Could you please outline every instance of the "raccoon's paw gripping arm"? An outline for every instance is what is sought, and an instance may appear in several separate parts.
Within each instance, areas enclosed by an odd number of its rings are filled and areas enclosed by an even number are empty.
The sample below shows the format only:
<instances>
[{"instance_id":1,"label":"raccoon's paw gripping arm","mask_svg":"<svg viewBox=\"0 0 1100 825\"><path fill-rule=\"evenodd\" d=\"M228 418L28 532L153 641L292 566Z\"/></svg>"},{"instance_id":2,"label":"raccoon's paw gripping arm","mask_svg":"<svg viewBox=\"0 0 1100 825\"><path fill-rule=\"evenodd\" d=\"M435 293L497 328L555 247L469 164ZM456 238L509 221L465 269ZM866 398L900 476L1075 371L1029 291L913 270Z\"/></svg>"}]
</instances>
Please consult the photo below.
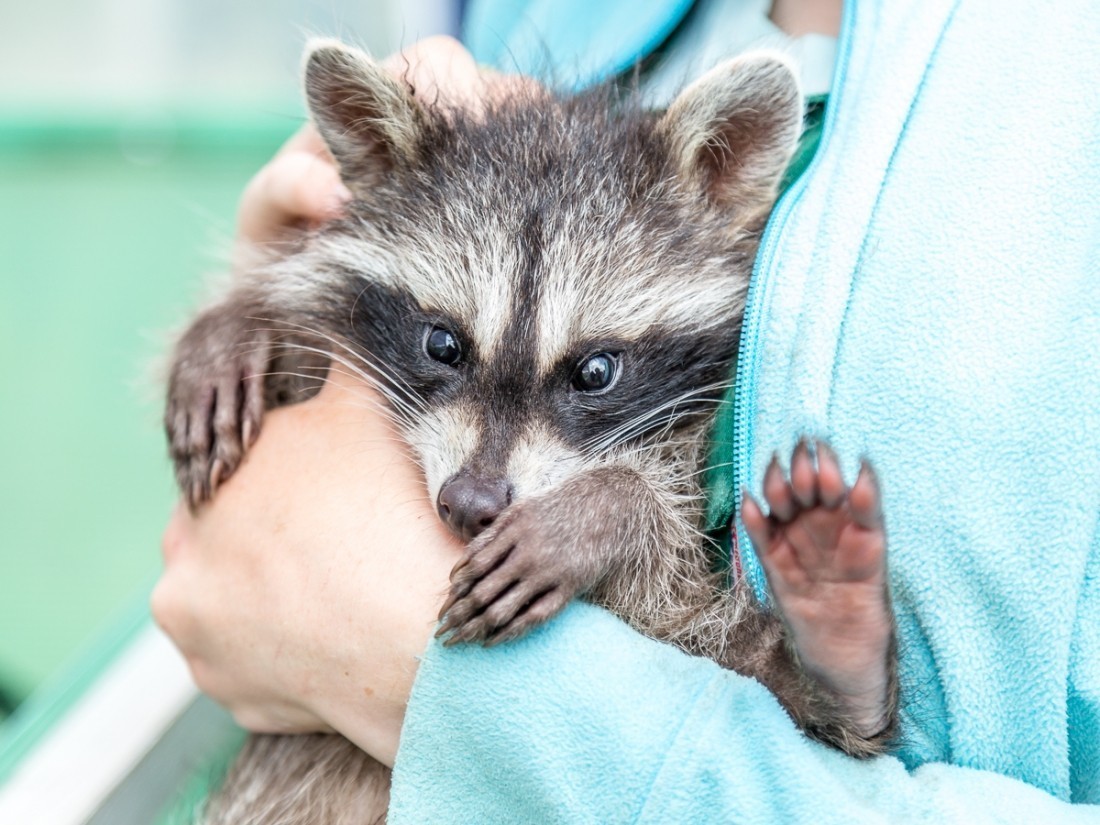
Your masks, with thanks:
<instances>
[{"instance_id":1,"label":"raccoon's paw gripping arm","mask_svg":"<svg viewBox=\"0 0 1100 825\"><path fill-rule=\"evenodd\" d=\"M263 325L243 318L239 307L221 305L201 315L183 335L176 347L169 380L165 427L179 487L192 508L210 499L219 485L235 471L247 450L258 435L264 410L264 377L270 360L271 334L258 328Z\"/></svg>"},{"instance_id":2,"label":"raccoon's paw gripping arm","mask_svg":"<svg viewBox=\"0 0 1100 825\"><path fill-rule=\"evenodd\" d=\"M558 613L571 599L592 589L614 566L623 548L628 546L633 522L628 509L644 480L629 470L605 468L584 474L541 496L519 501L507 509L487 531L473 540L451 574L452 590L440 613L443 620L436 636L451 634L445 643L478 641L490 645L514 639Z\"/></svg>"}]
</instances>

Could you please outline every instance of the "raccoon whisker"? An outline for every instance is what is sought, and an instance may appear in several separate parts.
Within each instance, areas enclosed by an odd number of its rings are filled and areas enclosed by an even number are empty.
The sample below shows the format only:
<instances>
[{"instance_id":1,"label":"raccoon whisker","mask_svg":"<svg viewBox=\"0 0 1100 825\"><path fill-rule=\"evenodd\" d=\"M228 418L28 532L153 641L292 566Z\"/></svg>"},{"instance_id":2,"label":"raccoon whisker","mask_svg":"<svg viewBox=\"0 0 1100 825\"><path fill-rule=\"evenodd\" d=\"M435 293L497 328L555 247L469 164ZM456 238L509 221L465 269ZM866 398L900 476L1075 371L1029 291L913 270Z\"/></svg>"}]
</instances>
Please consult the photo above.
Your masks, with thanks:
<instances>
[{"instance_id":1,"label":"raccoon whisker","mask_svg":"<svg viewBox=\"0 0 1100 825\"><path fill-rule=\"evenodd\" d=\"M695 471L684 476L684 478L693 478L704 475L712 471L727 467L733 466L735 462L730 461L728 462L722 462L705 466Z\"/></svg>"},{"instance_id":2,"label":"raccoon whisker","mask_svg":"<svg viewBox=\"0 0 1100 825\"><path fill-rule=\"evenodd\" d=\"M352 457L357 457L366 453L368 445L375 445L381 443L394 443L399 445L404 448L408 446L407 441L399 437L393 436L381 436L377 438L367 439L360 439L356 442L362 449L351 453ZM406 449L405 451L416 466L423 472L424 467L423 462L414 454ZM399 502L403 504L412 503L419 500L422 494L418 492L417 497Z\"/></svg>"},{"instance_id":3,"label":"raccoon whisker","mask_svg":"<svg viewBox=\"0 0 1100 825\"><path fill-rule=\"evenodd\" d=\"M261 377L271 377L282 376L286 377L299 378L312 381L317 381L322 377L315 373L310 373L287 370L270 370L263 373L257 374ZM387 415L393 415L393 411L384 405L380 404L376 401L372 401L373 405L377 407L381 407ZM351 377L359 377L356 375L329 367L326 371L330 371ZM296 393L303 394L312 390L308 387L302 387L295 390Z\"/></svg>"},{"instance_id":4,"label":"raccoon whisker","mask_svg":"<svg viewBox=\"0 0 1100 825\"><path fill-rule=\"evenodd\" d=\"M423 401L408 383L392 372L377 358L367 357L370 353L364 353L322 332L310 329L301 325L294 325L308 333L324 339L344 350L352 358L361 362L373 373L390 383L393 387L406 401L411 403L422 412L424 411ZM305 345L295 342L277 342L287 346L295 346L305 350ZM334 353L329 352L328 356L333 360L337 360ZM344 360L345 364L352 369L352 364Z\"/></svg>"},{"instance_id":5,"label":"raccoon whisker","mask_svg":"<svg viewBox=\"0 0 1100 825\"><path fill-rule=\"evenodd\" d=\"M386 380L421 414L427 413L427 406L421 396L410 384L368 351L364 350L358 357L371 370Z\"/></svg>"},{"instance_id":6,"label":"raccoon whisker","mask_svg":"<svg viewBox=\"0 0 1100 825\"><path fill-rule=\"evenodd\" d=\"M423 414L423 402L413 389L379 364L368 361L361 356L358 359L366 365L365 369L340 356L330 353L331 360L348 368L353 372L344 374L355 376L372 385L404 413L414 418ZM295 346L299 349L305 349L302 344L287 344L287 346Z\"/></svg>"},{"instance_id":7,"label":"raccoon whisker","mask_svg":"<svg viewBox=\"0 0 1100 825\"><path fill-rule=\"evenodd\" d=\"M318 380L319 376L288 370L271 370L261 373L257 373L255 377L274 377L281 376L299 378L315 381ZM307 391L310 388L298 388L294 391L299 394Z\"/></svg>"},{"instance_id":8,"label":"raccoon whisker","mask_svg":"<svg viewBox=\"0 0 1100 825\"><path fill-rule=\"evenodd\" d=\"M399 415L402 420L408 421L415 420L418 411L406 402L400 393L373 375L366 372L342 357L322 350L295 343L276 342L276 346L289 349L312 351L329 359L331 363L327 369L334 369L333 364L339 364L351 372L339 371L344 375L362 380L370 385L391 402L391 407L382 406L390 416ZM310 375L301 377L316 379L318 375Z\"/></svg>"},{"instance_id":9,"label":"raccoon whisker","mask_svg":"<svg viewBox=\"0 0 1100 825\"><path fill-rule=\"evenodd\" d=\"M384 444L397 447L399 451L407 455L411 462L416 465L419 469L423 470L423 465L419 457L407 449L408 443L401 435L394 433L382 434L369 438L359 438L353 443L360 445L361 449L351 452L350 455L356 456L367 451L368 447ZM376 407L345 402L341 406L372 411L378 411Z\"/></svg>"},{"instance_id":10,"label":"raccoon whisker","mask_svg":"<svg viewBox=\"0 0 1100 825\"><path fill-rule=\"evenodd\" d=\"M406 400L415 403L422 413L426 411L423 401L410 385L390 370L378 359L373 357L367 358L361 348L354 347L332 335L323 331L300 324L288 321L280 321L281 327L288 327L325 340L346 352L349 356L362 362L367 367L385 377L398 390L407 396ZM273 332L286 332L283 328L275 329L259 330ZM263 321L271 321L269 319L254 317L250 320ZM334 353L327 353L328 357L335 359ZM304 349L306 345L297 345ZM368 351L366 355L371 355Z\"/></svg>"},{"instance_id":11,"label":"raccoon whisker","mask_svg":"<svg viewBox=\"0 0 1100 825\"><path fill-rule=\"evenodd\" d=\"M637 441L637 445L640 450L644 452L660 452L670 446L699 447L699 439L690 435L686 435L682 438L668 438L664 440L661 439L662 433L656 433L652 436Z\"/></svg>"},{"instance_id":12,"label":"raccoon whisker","mask_svg":"<svg viewBox=\"0 0 1100 825\"><path fill-rule=\"evenodd\" d=\"M716 399L700 399L680 398L654 409L601 437L599 441L585 445L582 449L585 454L597 456L609 449L648 431L660 427L654 434L658 438L669 432L680 419L701 413L700 406L721 403ZM691 407L687 409L676 409L676 405L691 402Z\"/></svg>"},{"instance_id":13,"label":"raccoon whisker","mask_svg":"<svg viewBox=\"0 0 1100 825\"><path fill-rule=\"evenodd\" d=\"M624 425L629 426L647 422L649 418L667 410L672 410L672 414L677 416L693 412L695 407L711 405L717 406L724 402L719 398L700 398L697 393L689 393L672 400L641 415ZM678 411L675 409L685 403L690 403L694 409Z\"/></svg>"},{"instance_id":14,"label":"raccoon whisker","mask_svg":"<svg viewBox=\"0 0 1100 825\"><path fill-rule=\"evenodd\" d=\"M390 401L396 411L400 413L411 424L420 413L418 399L414 396L409 396L401 387L393 386L391 382L384 381L385 375L381 378L366 371L342 356L327 350L295 342L274 342L273 346L300 351L311 352L322 356L351 370L350 375L359 378L375 388Z\"/></svg>"},{"instance_id":15,"label":"raccoon whisker","mask_svg":"<svg viewBox=\"0 0 1100 825\"><path fill-rule=\"evenodd\" d=\"M631 461L643 461L652 458L658 462L666 460L669 448L685 448L690 449L698 446L698 441L691 439L673 440L662 443L654 441L653 443L640 443L633 445L621 445L620 450L616 455Z\"/></svg>"},{"instance_id":16,"label":"raccoon whisker","mask_svg":"<svg viewBox=\"0 0 1100 825\"><path fill-rule=\"evenodd\" d=\"M404 412L370 397L356 394L352 391L347 391L358 398L364 399L364 403L356 404L354 406L379 412L385 416L400 423L409 421L404 416ZM262 377L284 376L309 380L318 380L319 376L315 374L309 374L287 370L261 372ZM330 367L329 370L350 377L359 377L348 372ZM297 394L304 394L310 390L306 386L297 390ZM394 436L394 440L404 441Z\"/></svg>"},{"instance_id":17,"label":"raccoon whisker","mask_svg":"<svg viewBox=\"0 0 1100 825\"><path fill-rule=\"evenodd\" d=\"M634 439L635 435L643 435L643 442L655 445L667 437L677 422L688 414L688 410L678 413L673 409L664 420L663 426L660 419L654 422L647 421L640 427L623 434L617 439L617 443L624 444ZM657 430L651 429L659 425L661 429Z\"/></svg>"},{"instance_id":18,"label":"raccoon whisker","mask_svg":"<svg viewBox=\"0 0 1100 825\"><path fill-rule=\"evenodd\" d=\"M652 418L667 410L674 409L679 405L689 401L694 404L721 403L721 399L692 398L700 395L725 389L731 386L731 382L722 382L696 388L684 393L679 396L646 411L609 432L587 442L581 447L582 451L592 450L596 453L602 452L608 446L624 439L624 433L636 431L640 428L647 428Z\"/></svg>"},{"instance_id":19,"label":"raccoon whisker","mask_svg":"<svg viewBox=\"0 0 1100 825\"><path fill-rule=\"evenodd\" d=\"M418 404L409 404L410 400L402 388L394 389L385 382L369 374L364 376L362 372L349 366L351 373L341 371L340 374L355 377L363 378L387 400L389 404L379 404L375 401L370 402L385 410L391 418L411 426L419 420L422 414Z\"/></svg>"},{"instance_id":20,"label":"raccoon whisker","mask_svg":"<svg viewBox=\"0 0 1100 825\"><path fill-rule=\"evenodd\" d=\"M275 321L267 318L252 316L248 319L258 321L280 324L275 328L259 328L258 331L270 332L287 333L287 328L305 333L325 340L343 350L353 357L359 357L359 353L346 342L322 330L302 324L286 320Z\"/></svg>"}]
</instances>

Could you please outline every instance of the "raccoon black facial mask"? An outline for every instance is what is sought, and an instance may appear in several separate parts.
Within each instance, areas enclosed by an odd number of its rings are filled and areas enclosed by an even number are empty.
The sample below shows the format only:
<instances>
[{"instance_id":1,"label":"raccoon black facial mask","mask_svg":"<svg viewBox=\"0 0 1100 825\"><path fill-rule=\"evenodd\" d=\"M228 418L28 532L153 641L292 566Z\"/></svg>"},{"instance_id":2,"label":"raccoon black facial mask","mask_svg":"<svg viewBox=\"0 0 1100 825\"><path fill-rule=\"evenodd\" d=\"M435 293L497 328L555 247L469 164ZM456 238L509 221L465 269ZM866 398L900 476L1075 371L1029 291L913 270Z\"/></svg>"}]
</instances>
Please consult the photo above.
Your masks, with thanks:
<instances>
[{"instance_id":1,"label":"raccoon black facial mask","mask_svg":"<svg viewBox=\"0 0 1100 825\"><path fill-rule=\"evenodd\" d=\"M600 90L572 98L530 91L489 105L485 113L439 112L418 103L405 85L358 51L324 41L313 46L306 63L306 89L312 114L355 198L345 217L302 237L290 253L234 277L232 290L194 322L177 345L166 422L181 489L197 506L236 468L246 448L241 432L258 431L264 409L315 391L329 359L355 371L379 390L424 469L426 492L449 528L470 542L466 559L455 571L442 629L451 641L499 642L515 638L578 595L609 608L642 632L757 678L770 688L806 732L859 756L881 752L893 729L892 686L876 720L859 719L827 678L802 672L783 624L740 585L729 591L700 532L703 501L700 485L713 413L732 376L746 291L759 236L801 125L801 97L789 66L772 55L754 55L718 67L683 92L664 114L653 114ZM293 737L253 739L222 798L239 798L277 751L284 766L318 756ZM289 782L273 783L269 794L286 796L288 811L307 797ZM333 738L343 761L371 772L366 756Z\"/></svg>"}]
</instances>

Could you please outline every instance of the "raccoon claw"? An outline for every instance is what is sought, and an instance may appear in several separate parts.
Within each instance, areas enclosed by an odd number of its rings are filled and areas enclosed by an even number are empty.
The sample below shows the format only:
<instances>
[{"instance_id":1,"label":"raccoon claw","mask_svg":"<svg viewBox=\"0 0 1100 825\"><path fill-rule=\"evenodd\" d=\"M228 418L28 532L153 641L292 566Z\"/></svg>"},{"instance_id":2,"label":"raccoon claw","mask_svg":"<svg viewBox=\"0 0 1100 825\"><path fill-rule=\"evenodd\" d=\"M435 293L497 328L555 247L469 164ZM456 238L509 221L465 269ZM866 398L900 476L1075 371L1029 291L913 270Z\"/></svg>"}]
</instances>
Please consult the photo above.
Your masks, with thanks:
<instances>
[{"instance_id":1,"label":"raccoon claw","mask_svg":"<svg viewBox=\"0 0 1100 825\"><path fill-rule=\"evenodd\" d=\"M491 632L484 640L484 646L490 647L519 638L529 630L550 619L566 606L575 594L563 588L554 588L537 596L526 604L523 610L511 621Z\"/></svg>"},{"instance_id":2,"label":"raccoon claw","mask_svg":"<svg viewBox=\"0 0 1100 825\"><path fill-rule=\"evenodd\" d=\"M791 456L789 481L774 458L764 476L764 497L771 511L768 516L747 493L742 500L742 518L805 670L831 690L849 709L858 728L870 735L883 727L884 712L891 714L889 655L894 634L886 579L886 544L877 482L869 465L864 462L852 487L845 485L836 456L826 444L815 444L816 465L808 443L802 441Z\"/></svg>"},{"instance_id":3,"label":"raccoon claw","mask_svg":"<svg viewBox=\"0 0 1100 825\"><path fill-rule=\"evenodd\" d=\"M211 498L220 484L229 477L239 464L243 451L240 428L237 422L239 407L237 400L239 389L233 381L221 381L212 392L204 393L202 402L195 406L188 418L190 426L182 432L170 428L169 434L178 483L187 496L190 507L195 508Z\"/></svg>"},{"instance_id":4,"label":"raccoon claw","mask_svg":"<svg viewBox=\"0 0 1100 825\"><path fill-rule=\"evenodd\" d=\"M885 538L877 481L869 464L862 463L856 482L849 488L842 477L837 458L828 446L820 442L814 445L817 457L816 466L808 442L802 441L794 450L790 464L790 481L785 477L777 459L773 458L764 476L764 498L769 505L770 515L765 517L756 502L746 494L743 500L744 521L749 535L767 570L784 593L790 592L802 597L811 596L831 584L873 582L885 588Z\"/></svg>"},{"instance_id":5,"label":"raccoon claw","mask_svg":"<svg viewBox=\"0 0 1100 825\"><path fill-rule=\"evenodd\" d=\"M437 637L447 636L443 644L449 646L463 642L479 642L491 646L520 637L530 629L548 620L565 606L574 594L566 588L552 586L547 589L539 590L540 585L524 582L517 582L501 597L471 616L471 612L479 609L459 604L445 614L443 622L437 632Z\"/></svg>"},{"instance_id":6,"label":"raccoon claw","mask_svg":"<svg viewBox=\"0 0 1100 825\"><path fill-rule=\"evenodd\" d=\"M266 348L260 348L244 357L243 363L211 365L208 361L198 366L185 363L175 369L170 386L170 404L165 423L178 484L192 510L210 500L221 484L230 478L242 461L245 452L258 435L264 409L263 366L266 362Z\"/></svg>"},{"instance_id":7,"label":"raccoon claw","mask_svg":"<svg viewBox=\"0 0 1100 825\"><path fill-rule=\"evenodd\" d=\"M516 638L556 614L576 595L592 583L585 571L569 566L574 557L552 543L541 529L536 506L514 508L514 512L473 542L451 573L452 590L441 611L441 624L435 636L446 637L446 645L468 642L496 644Z\"/></svg>"}]
</instances>

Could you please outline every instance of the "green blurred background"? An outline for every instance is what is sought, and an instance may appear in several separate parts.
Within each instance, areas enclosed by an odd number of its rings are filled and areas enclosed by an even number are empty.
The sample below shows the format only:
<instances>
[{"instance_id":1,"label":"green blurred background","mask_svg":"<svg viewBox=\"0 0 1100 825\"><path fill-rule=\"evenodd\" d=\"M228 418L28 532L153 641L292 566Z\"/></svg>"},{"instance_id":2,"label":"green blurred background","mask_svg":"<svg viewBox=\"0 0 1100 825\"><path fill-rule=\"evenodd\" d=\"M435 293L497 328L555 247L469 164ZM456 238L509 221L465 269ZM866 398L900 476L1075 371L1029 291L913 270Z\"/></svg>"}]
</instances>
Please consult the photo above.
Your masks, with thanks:
<instances>
[{"instance_id":1,"label":"green blurred background","mask_svg":"<svg viewBox=\"0 0 1100 825\"><path fill-rule=\"evenodd\" d=\"M159 421L161 391L152 366L173 328L197 300L204 276L222 269L231 245L236 201L246 181L302 121L297 78L301 48L309 32L340 36L382 55L428 34L454 30L454 4L441 0L364 0L216 2L205 0L41 0L35 4L0 1L0 527L0 704L17 704L142 603L159 569L158 536L175 497Z\"/></svg>"}]
</instances>

